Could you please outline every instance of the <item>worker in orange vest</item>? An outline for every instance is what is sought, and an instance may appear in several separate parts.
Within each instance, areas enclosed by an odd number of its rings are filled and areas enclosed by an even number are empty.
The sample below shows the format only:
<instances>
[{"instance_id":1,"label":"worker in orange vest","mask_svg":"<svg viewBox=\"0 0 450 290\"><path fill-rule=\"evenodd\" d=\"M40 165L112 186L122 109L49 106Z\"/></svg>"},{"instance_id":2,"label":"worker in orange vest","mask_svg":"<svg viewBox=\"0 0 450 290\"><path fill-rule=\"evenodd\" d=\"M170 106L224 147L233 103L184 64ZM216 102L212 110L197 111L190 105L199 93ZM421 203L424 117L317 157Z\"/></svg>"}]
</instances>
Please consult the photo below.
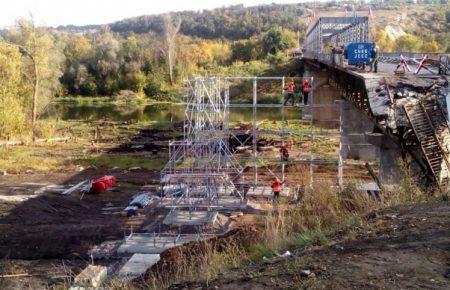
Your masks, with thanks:
<instances>
[{"instance_id":1,"label":"worker in orange vest","mask_svg":"<svg viewBox=\"0 0 450 290\"><path fill-rule=\"evenodd\" d=\"M295 100L294 89L295 91L295 85L294 81L290 81L287 86L284 88L287 92L287 96L284 102L284 105L285 107L290 98L292 101L292 106L294 106Z\"/></svg>"},{"instance_id":2,"label":"worker in orange vest","mask_svg":"<svg viewBox=\"0 0 450 290\"><path fill-rule=\"evenodd\" d=\"M275 202L277 202L280 196L280 194L282 190L282 184L286 181L280 182L280 180L276 177L275 176L275 180L271 186L274 195L273 200Z\"/></svg>"},{"instance_id":3,"label":"worker in orange vest","mask_svg":"<svg viewBox=\"0 0 450 290\"><path fill-rule=\"evenodd\" d=\"M289 152L287 148L287 145L286 144L281 146L280 151L281 157L283 161L288 161L289 156Z\"/></svg>"},{"instance_id":4,"label":"worker in orange vest","mask_svg":"<svg viewBox=\"0 0 450 290\"><path fill-rule=\"evenodd\" d=\"M311 86L308 80L306 79L304 79L302 84L303 100L303 104L306 105L308 104L308 97L310 90Z\"/></svg>"}]
</instances>

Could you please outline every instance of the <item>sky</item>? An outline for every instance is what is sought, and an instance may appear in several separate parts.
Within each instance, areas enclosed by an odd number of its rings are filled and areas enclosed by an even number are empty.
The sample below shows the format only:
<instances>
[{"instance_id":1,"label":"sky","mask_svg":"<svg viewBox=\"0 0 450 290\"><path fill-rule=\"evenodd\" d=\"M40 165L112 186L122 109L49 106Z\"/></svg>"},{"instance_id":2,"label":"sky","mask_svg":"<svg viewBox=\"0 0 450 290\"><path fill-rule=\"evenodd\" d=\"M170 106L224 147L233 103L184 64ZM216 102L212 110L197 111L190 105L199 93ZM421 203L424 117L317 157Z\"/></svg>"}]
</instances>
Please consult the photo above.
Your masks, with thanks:
<instances>
[{"instance_id":1,"label":"sky","mask_svg":"<svg viewBox=\"0 0 450 290\"><path fill-rule=\"evenodd\" d=\"M130 17L144 15L157 14L172 11L195 10L211 9L226 6L238 4L243 4L246 6L252 6L260 4L281 3L292 3L305 2L301 0L2 0L0 8L0 27L5 27L12 26L17 18L28 17L30 12L38 25L45 25L54 26L72 24L76 25L99 24L104 24Z\"/></svg>"}]
</instances>

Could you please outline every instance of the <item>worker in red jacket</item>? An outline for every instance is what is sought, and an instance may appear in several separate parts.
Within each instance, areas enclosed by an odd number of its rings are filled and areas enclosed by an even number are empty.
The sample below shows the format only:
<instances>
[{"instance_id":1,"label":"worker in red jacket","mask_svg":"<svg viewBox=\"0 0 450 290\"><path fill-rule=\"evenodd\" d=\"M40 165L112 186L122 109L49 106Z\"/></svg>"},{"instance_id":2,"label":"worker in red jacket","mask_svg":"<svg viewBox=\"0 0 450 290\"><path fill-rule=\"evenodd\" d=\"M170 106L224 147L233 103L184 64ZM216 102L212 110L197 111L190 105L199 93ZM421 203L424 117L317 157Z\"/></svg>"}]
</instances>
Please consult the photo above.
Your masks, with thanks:
<instances>
[{"instance_id":1,"label":"worker in red jacket","mask_svg":"<svg viewBox=\"0 0 450 290\"><path fill-rule=\"evenodd\" d=\"M276 177L275 176L275 181L272 183L271 187L274 195L273 200L275 202L277 202L280 196L280 194L282 190L282 184L286 181L280 182L280 180Z\"/></svg>"},{"instance_id":2,"label":"worker in red jacket","mask_svg":"<svg viewBox=\"0 0 450 290\"><path fill-rule=\"evenodd\" d=\"M306 79L304 79L302 84L303 100L303 105L307 105L308 103L308 97L310 90L311 86L308 80Z\"/></svg>"},{"instance_id":3,"label":"worker in red jacket","mask_svg":"<svg viewBox=\"0 0 450 290\"><path fill-rule=\"evenodd\" d=\"M289 82L287 86L284 88L287 92L287 96L284 102L284 106L286 106L288 101L291 99L292 101L292 106L294 106L295 102L295 97L294 93L295 89L295 84L292 80L291 82Z\"/></svg>"}]
</instances>

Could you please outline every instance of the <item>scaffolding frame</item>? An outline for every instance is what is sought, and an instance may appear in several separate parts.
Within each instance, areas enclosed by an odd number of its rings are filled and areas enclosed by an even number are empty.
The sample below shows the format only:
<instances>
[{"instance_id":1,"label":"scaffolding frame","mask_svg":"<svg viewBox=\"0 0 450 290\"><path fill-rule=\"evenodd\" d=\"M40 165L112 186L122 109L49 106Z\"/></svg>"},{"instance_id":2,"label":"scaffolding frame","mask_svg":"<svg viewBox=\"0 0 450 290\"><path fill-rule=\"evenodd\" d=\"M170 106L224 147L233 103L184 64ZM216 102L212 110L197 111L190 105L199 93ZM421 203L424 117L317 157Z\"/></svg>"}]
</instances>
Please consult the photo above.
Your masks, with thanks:
<instances>
[{"instance_id":1,"label":"scaffolding frame","mask_svg":"<svg viewBox=\"0 0 450 290\"><path fill-rule=\"evenodd\" d=\"M316 137L327 136L326 132L315 132L313 128L314 116L314 108L322 108L336 105L314 103L314 78L306 77L197 77L194 81L186 83L184 99L185 105L185 111L183 131L183 141L171 141L169 145L169 161L161 172L161 183L164 196L170 198L173 206L184 207L202 207L210 205L212 209L218 206L222 197L231 195L242 202L245 196L244 191L250 186L256 187L264 185L259 182L260 165L267 160L280 167L280 173L276 173L267 166L265 170L271 175L285 181L286 165L287 161L280 157L272 160L264 159L258 151L258 144L259 136L263 134L273 134L279 136L281 140L281 146L285 146L289 135L305 136L309 138L310 146L300 162L309 165L310 187L313 186L314 167L318 164L334 164L314 157L313 149ZM284 104L286 99L285 92L286 79L302 82L307 79L312 87L309 94L309 105L289 106ZM247 140L239 140L236 135L238 130L230 129L229 118L230 108L251 108L252 112L251 129ZM253 172L252 180L244 184L240 183L246 169L231 151L229 145L230 138L234 138L243 146L251 140L251 155L250 159ZM258 127L258 108L276 108L281 109L281 127L277 130L263 130ZM279 82L278 96L281 96L281 103L262 104L258 102L258 81L272 81ZM230 103L230 87L234 81L252 82L251 103ZM304 130L287 130L286 108L298 108L302 110L302 119L308 127ZM338 156L338 174L337 183L342 184L342 159Z\"/></svg>"}]
</instances>

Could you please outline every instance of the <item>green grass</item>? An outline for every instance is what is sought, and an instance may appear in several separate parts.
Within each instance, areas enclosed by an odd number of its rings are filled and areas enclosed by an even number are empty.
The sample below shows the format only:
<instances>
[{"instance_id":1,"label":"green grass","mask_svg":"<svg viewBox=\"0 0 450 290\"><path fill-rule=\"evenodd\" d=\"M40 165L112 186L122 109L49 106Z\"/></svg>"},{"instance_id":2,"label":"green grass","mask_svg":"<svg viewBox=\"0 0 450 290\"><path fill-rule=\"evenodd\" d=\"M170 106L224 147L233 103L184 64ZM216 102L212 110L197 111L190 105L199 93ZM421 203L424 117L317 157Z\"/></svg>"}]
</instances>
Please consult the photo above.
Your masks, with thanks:
<instances>
[{"instance_id":1,"label":"green grass","mask_svg":"<svg viewBox=\"0 0 450 290\"><path fill-rule=\"evenodd\" d=\"M168 100L158 100L146 98L140 99L142 98L130 99L116 99L112 97L108 96L68 96L66 97L62 97L54 99L54 103L73 104L85 105L94 104L114 104L118 105L123 104L134 104L138 105L147 104L175 104L180 102L174 99Z\"/></svg>"},{"instance_id":2,"label":"green grass","mask_svg":"<svg viewBox=\"0 0 450 290\"><path fill-rule=\"evenodd\" d=\"M164 166L167 161L167 157L163 156L152 157L139 155L140 156L135 156L128 154L110 154L106 155L87 155L83 157L75 158L72 162L85 166L93 166L107 168L111 168L116 167L120 169L128 169L132 167L139 167L144 169L153 170L161 170Z\"/></svg>"}]
</instances>

